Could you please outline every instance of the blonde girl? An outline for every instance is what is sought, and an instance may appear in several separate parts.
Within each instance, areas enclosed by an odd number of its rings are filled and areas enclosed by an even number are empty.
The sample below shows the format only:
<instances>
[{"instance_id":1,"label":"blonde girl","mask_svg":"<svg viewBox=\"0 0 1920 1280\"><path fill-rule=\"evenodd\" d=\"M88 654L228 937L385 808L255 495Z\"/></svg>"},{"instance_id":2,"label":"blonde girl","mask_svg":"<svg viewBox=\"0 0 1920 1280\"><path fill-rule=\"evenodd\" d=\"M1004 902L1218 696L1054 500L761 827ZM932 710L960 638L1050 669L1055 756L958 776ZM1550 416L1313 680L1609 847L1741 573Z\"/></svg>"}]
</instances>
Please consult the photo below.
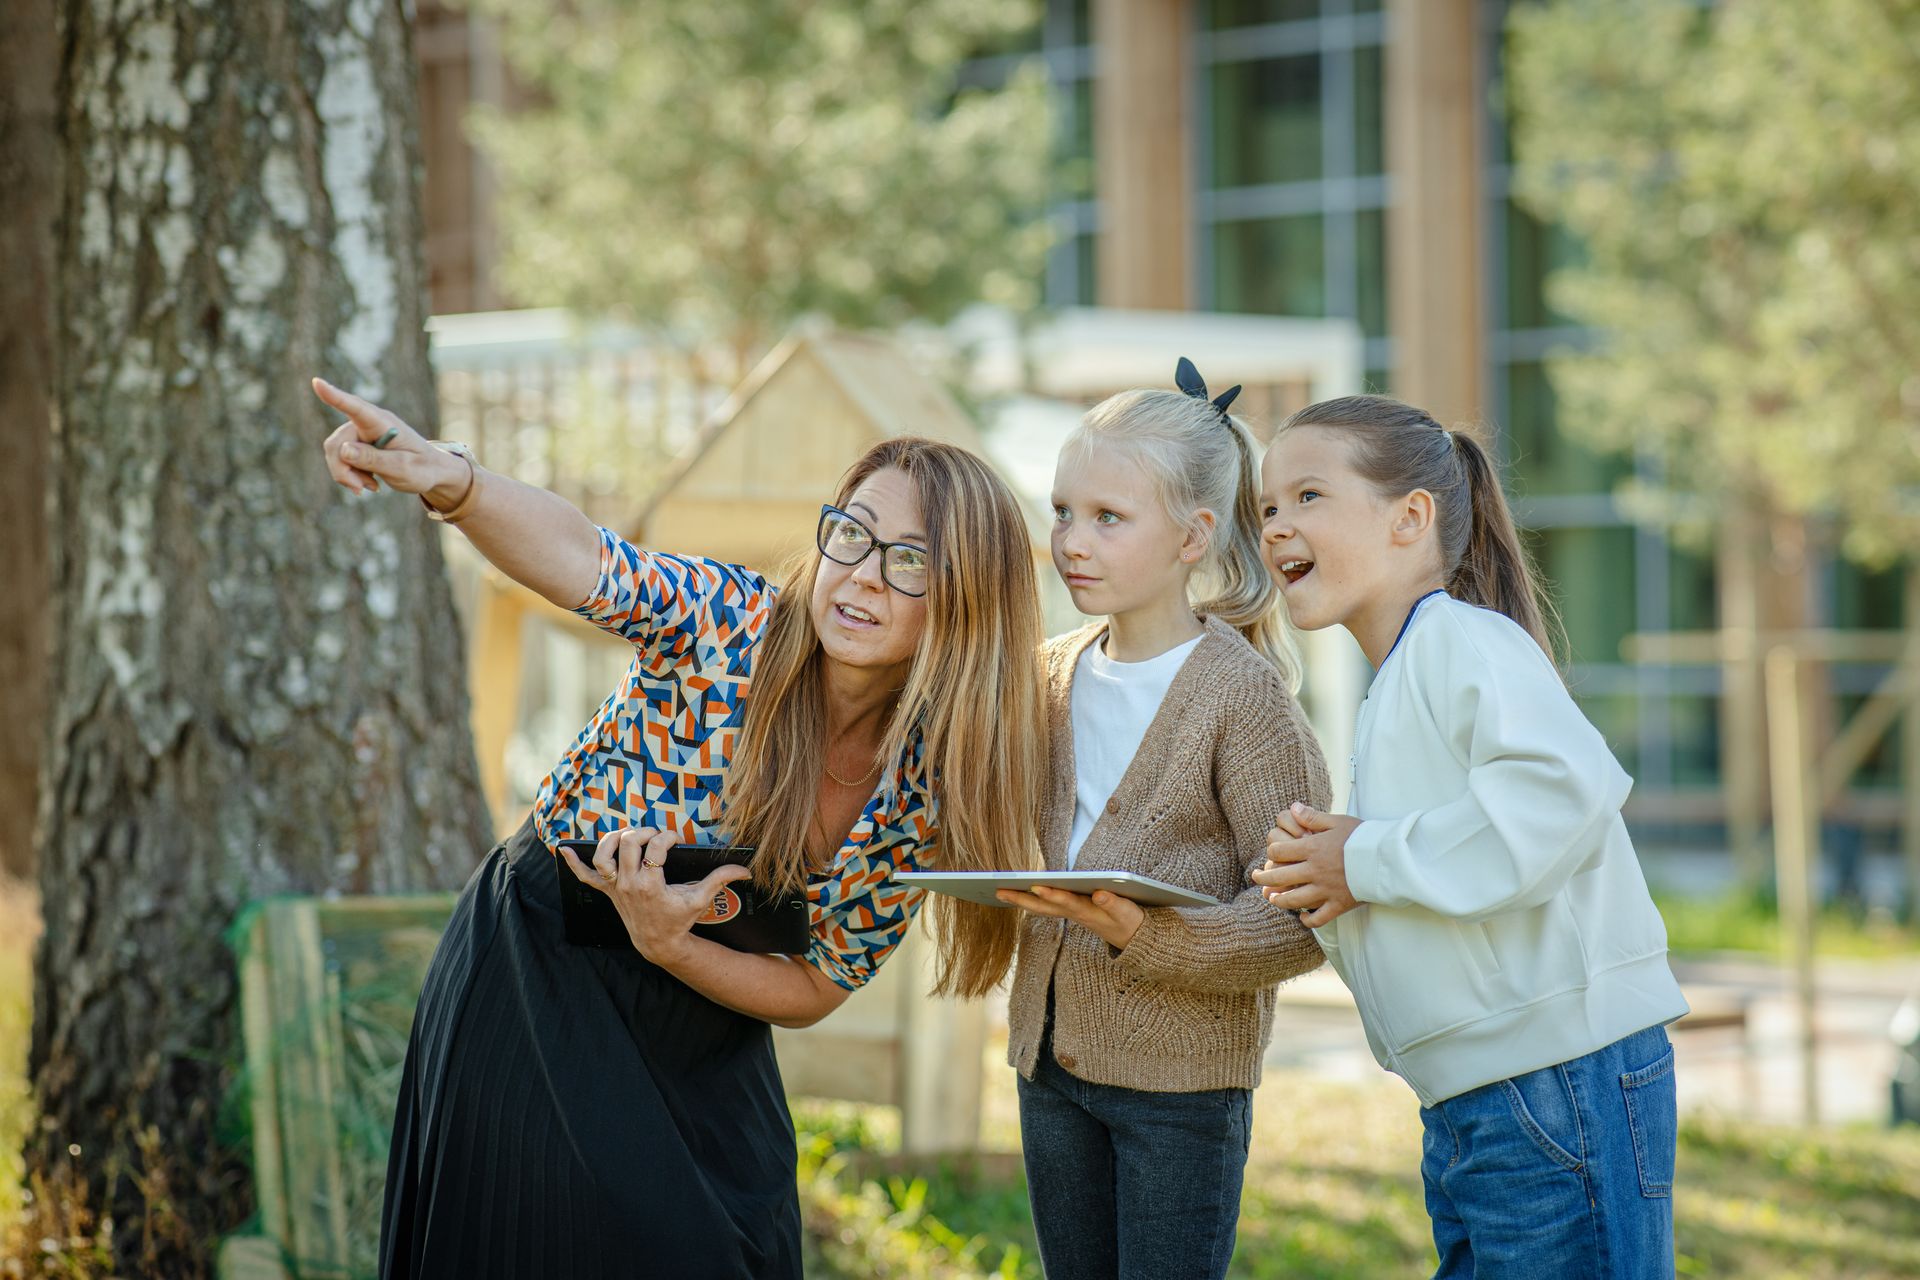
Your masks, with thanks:
<instances>
[{"instance_id":1,"label":"blonde girl","mask_svg":"<svg viewBox=\"0 0 1920 1280\"><path fill-rule=\"evenodd\" d=\"M1289 915L1269 910L1251 880L1276 814L1292 801L1329 794L1325 764L1292 691L1296 660L1259 547L1253 440L1227 410L1237 388L1212 401L1188 360L1176 372L1182 391L1125 391L1094 408L1062 448L1054 485L1053 560L1080 610L1105 617L1043 647L1052 756L1041 834L1046 867L1134 871L1209 895L1218 906L1149 909L1105 892L1086 897L1051 888L1000 896L1026 912L1010 1003L1009 1061L1018 1071L1023 1144L1042 1263L1050 1280L1199 1280L1223 1275L1232 1253L1251 1126L1250 1103L1273 1018L1275 984L1317 966L1323 958L1308 931Z\"/></svg>"}]
</instances>

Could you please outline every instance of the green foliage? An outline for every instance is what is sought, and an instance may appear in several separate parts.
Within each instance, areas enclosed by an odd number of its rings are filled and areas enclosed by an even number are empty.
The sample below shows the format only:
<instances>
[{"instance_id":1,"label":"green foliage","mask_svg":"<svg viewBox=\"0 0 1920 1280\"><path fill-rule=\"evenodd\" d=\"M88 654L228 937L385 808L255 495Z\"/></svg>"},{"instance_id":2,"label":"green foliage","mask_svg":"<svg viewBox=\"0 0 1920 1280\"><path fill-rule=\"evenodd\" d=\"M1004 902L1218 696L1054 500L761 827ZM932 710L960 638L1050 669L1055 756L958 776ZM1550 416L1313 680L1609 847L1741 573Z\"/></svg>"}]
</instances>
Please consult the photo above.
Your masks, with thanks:
<instances>
[{"instance_id":1,"label":"green foliage","mask_svg":"<svg viewBox=\"0 0 1920 1280\"><path fill-rule=\"evenodd\" d=\"M37 895L24 885L0 877L0 936L10 940L0 947L0 1224L12 1220L20 1210L20 1194L25 1173L22 1149L32 1113L32 1098L26 1075L31 1019L31 973L32 945L39 932Z\"/></svg>"},{"instance_id":2,"label":"green foliage","mask_svg":"<svg viewBox=\"0 0 1920 1280\"><path fill-rule=\"evenodd\" d=\"M1770 887L1763 893L1734 890L1711 898L1656 894L1656 900L1667 926L1669 948L1676 953L1695 954L1729 951L1755 952L1778 958L1785 948L1777 903ZM1822 956L1867 959L1906 957L1920 954L1920 933L1888 917L1863 913L1857 916L1835 905L1823 909L1816 923L1815 951Z\"/></svg>"},{"instance_id":3,"label":"green foliage","mask_svg":"<svg viewBox=\"0 0 1920 1280\"><path fill-rule=\"evenodd\" d=\"M1920 1274L1920 1130L1797 1130L1696 1113L1681 1121L1675 1205L1676 1274L1764 1280L1886 1280ZM1385 1077L1359 1085L1325 1080L1303 1072L1273 1072L1256 1095L1255 1139L1247 1170L1238 1245L1229 1273L1236 1280L1353 1280L1430 1274L1434 1258L1419 1176L1420 1123L1411 1093ZM885 1111L808 1103L797 1109L810 1276L1040 1277L1018 1167L996 1176L957 1177L944 1165L908 1166L891 1156L886 1163L913 1171L892 1176L863 1172L862 1164L896 1146ZM947 1250L956 1235L980 1250L970 1258ZM991 1242L1021 1251L1014 1263Z\"/></svg>"},{"instance_id":4,"label":"green foliage","mask_svg":"<svg viewBox=\"0 0 1920 1280\"><path fill-rule=\"evenodd\" d=\"M578 0L565 4L478 0L501 24L504 54L536 100L526 108L477 116L476 136L498 170L506 286L525 302L631 315L640 323L728 343L747 358L800 314L820 314L847 326L887 325L913 316L940 320L975 300L1032 306L1049 232L1038 219L1047 190L1049 137L1043 72L1032 64L999 90L956 90L955 69L974 50L1000 46L1039 20L1034 0L741 0L720 5L658 0Z\"/></svg>"},{"instance_id":5,"label":"green foliage","mask_svg":"<svg viewBox=\"0 0 1920 1280\"><path fill-rule=\"evenodd\" d=\"M807 1251L806 1273L841 1280L887 1277L902 1280L959 1280L983 1276L1001 1280L1041 1280L1023 1178L983 1178L942 1162L907 1173L875 1174L862 1169L868 1155L898 1145L871 1109L841 1104L804 1103L794 1109L799 1155L798 1177Z\"/></svg>"},{"instance_id":6,"label":"green foliage","mask_svg":"<svg viewBox=\"0 0 1920 1280\"><path fill-rule=\"evenodd\" d=\"M1566 228L1583 244L1583 260L1549 279L1552 304L1569 318L1605 332L1599 350L1561 356L1550 365L1566 428L1606 448L1641 451L1664 461L1672 484L1710 499L1734 498L1793 513L1834 513L1844 524L1848 552L1872 561L1920 547L1920 365L1920 312L1911 295L1920 264L1920 0L1749 0L1705 6L1694 0L1549 0L1514 7L1509 28L1517 197L1536 215Z\"/></svg>"},{"instance_id":7,"label":"green foliage","mask_svg":"<svg viewBox=\"0 0 1920 1280\"><path fill-rule=\"evenodd\" d=\"M1682 1118L1675 1206L1679 1275L1825 1280L1920 1275L1920 1130L1797 1131L1702 1115Z\"/></svg>"}]
</instances>

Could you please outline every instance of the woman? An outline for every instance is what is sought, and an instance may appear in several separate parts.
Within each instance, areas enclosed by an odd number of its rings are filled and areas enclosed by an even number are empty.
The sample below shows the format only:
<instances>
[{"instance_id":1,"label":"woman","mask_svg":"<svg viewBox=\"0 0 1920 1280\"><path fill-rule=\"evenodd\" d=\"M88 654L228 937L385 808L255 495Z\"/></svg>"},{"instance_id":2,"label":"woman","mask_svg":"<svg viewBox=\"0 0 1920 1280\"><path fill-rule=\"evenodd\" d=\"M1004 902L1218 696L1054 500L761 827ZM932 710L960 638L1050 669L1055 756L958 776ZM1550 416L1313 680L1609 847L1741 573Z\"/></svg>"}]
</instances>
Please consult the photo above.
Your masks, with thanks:
<instances>
[{"instance_id":1,"label":"woman","mask_svg":"<svg viewBox=\"0 0 1920 1280\"><path fill-rule=\"evenodd\" d=\"M866 982L902 937L919 902L891 876L929 861L969 869L1030 865L1044 759L1037 604L1027 531L1011 493L977 457L934 441L896 438L875 446L848 471L818 527L818 547L775 585L744 567L639 550L556 496L478 467L467 453L432 446L393 414L315 379L316 394L348 417L324 445L329 472L346 489L412 492L508 576L634 644L631 668L543 784L526 825L488 855L465 889L424 982L401 1086L383 1217L382 1277L799 1277L800 1251L793 1134L768 1027L813 1024ZM807 892L812 941L804 958L738 953L689 932L733 868L697 886L666 886L658 869L673 842L756 845L756 879ZM1002 978L1015 947L1014 915L941 898L939 987L963 995L983 994ZM631 952L572 947L563 940L557 876L571 874L611 897L634 944ZM598 838L591 864L552 852L566 838Z\"/></svg>"}]
</instances>

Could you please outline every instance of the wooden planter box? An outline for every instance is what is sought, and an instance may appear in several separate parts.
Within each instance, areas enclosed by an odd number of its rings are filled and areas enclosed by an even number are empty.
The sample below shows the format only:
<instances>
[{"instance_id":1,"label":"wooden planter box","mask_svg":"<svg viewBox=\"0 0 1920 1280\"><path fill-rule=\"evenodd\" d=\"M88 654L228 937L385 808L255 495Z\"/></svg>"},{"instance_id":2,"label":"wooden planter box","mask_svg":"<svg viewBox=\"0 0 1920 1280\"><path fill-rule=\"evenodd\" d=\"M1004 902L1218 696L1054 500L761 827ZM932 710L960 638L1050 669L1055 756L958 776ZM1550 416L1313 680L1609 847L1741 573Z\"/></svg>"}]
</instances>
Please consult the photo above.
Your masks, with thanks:
<instances>
[{"instance_id":1,"label":"wooden planter box","mask_svg":"<svg viewBox=\"0 0 1920 1280\"><path fill-rule=\"evenodd\" d=\"M257 904L238 932L245 1075L259 1221L258 1233L227 1239L218 1261L221 1280L356 1280L376 1274L379 1220L394 1104L415 1004L431 957L455 903L451 893L392 897L276 898ZM902 1110L902 1146L907 1153L970 1151L977 1146L987 1016L984 1003L929 1000L932 943L916 928L874 981L823 1023L803 1031L776 1031L775 1040L789 1094L896 1106Z\"/></svg>"}]
</instances>

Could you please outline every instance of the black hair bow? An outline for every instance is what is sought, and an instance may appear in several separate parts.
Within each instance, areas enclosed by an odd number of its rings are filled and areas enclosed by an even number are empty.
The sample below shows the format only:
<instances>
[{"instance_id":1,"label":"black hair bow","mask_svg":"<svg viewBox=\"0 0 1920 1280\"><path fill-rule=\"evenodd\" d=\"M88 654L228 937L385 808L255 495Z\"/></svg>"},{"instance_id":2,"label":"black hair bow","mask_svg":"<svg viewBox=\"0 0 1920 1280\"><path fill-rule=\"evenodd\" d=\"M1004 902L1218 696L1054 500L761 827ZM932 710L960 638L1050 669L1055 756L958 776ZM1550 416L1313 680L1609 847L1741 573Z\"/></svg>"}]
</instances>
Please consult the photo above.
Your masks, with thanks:
<instances>
[{"instance_id":1,"label":"black hair bow","mask_svg":"<svg viewBox=\"0 0 1920 1280\"><path fill-rule=\"evenodd\" d=\"M1210 401L1207 386L1192 361L1184 356L1178 359L1175 378L1177 387L1185 394L1210 403L1219 413L1224 421L1229 419L1228 408L1243 388L1238 383Z\"/></svg>"}]
</instances>

